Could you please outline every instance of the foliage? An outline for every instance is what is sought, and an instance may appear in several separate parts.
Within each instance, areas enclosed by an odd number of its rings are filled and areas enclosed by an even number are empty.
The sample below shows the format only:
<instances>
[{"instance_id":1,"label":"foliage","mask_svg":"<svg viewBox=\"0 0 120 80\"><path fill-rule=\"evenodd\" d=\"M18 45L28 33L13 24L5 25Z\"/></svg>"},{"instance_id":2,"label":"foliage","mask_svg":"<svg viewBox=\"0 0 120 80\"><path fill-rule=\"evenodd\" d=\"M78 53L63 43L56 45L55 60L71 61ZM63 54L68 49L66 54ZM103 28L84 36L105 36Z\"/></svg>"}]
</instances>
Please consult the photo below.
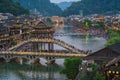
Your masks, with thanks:
<instances>
[{"instance_id":1,"label":"foliage","mask_svg":"<svg viewBox=\"0 0 120 80\"><path fill-rule=\"evenodd\" d=\"M105 76L104 76L101 74L97 72L96 75L95 80L105 80Z\"/></svg>"},{"instance_id":2,"label":"foliage","mask_svg":"<svg viewBox=\"0 0 120 80\"><path fill-rule=\"evenodd\" d=\"M92 26L92 22L91 21L86 19L85 21L84 19L83 26L85 29L90 29L88 28Z\"/></svg>"},{"instance_id":3,"label":"foliage","mask_svg":"<svg viewBox=\"0 0 120 80\"><path fill-rule=\"evenodd\" d=\"M91 64L90 66L92 69L92 71L96 71L98 67L98 65L96 64Z\"/></svg>"},{"instance_id":4,"label":"foliage","mask_svg":"<svg viewBox=\"0 0 120 80\"><path fill-rule=\"evenodd\" d=\"M94 27L96 28L103 29L105 28L104 22L96 22Z\"/></svg>"},{"instance_id":5,"label":"foliage","mask_svg":"<svg viewBox=\"0 0 120 80\"><path fill-rule=\"evenodd\" d=\"M105 80L105 76L104 76L101 74L97 72L98 66L97 64L92 64L88 66L93 69L92 70L92 71L89 72L85 75L80 77L80 80Z\"/></svg>"},{"instance_id":6,"label":"foliage","mask_svg":"<svg viewBox=\"0 0 120 80\"><path fill-rule=\"evenodd\" d=\"M81 64L82 60L81 58L67 58L66 60L65 58L64 67L65 65L64 69L60 72L64 74L68 77L68 79L72 79L73 80L76 76L79 70L79 65Z\"/></svg>"},{"instance_id":7,"label":"foliage","mask_svg":"<svg viewBox=\"0 0 120 80\"><path fill-rule=\"evenodd\" d=\"M87 19L86 18L82 24L82 26L86 29L93 28L100 29L104 30L105 29L105 25L104 22L93 22ZM95 25L92 25L93 24Z\"/></svg>"},{"instance_id":8,"label":"foliage","mask_svg":"<svg viewBox=\"0 0 120 80\"><path fill-rule=\"evenodd\" d=\"M64 9L63 16L75 15L73 14L77 15L80 14L81 9L82 10L84 15L95 14L114 14L119 12L120 10L120 4L119 6L120 1L118 0L82 0L74 3L69 7L65 10Z\"/></svg>"},{"instance_id":9,"label":"foliage","mask_svg":"<svg viewBox=\"0 0 120 80\"><path fill-rule=\"evenodd\" d=\"M0 0L0 12L7 13L12 13L14 15L20 15L25 14L29 14L29 11L21 6L20 4L16 2L16 3L11 0Z\"/></svg>"},{"instance_id":10,"label":"foliage","mask_svg":"<svg viewBox=\"0 0 120 80\"><path fill-rule=\"evenodd\" d=\"M37 12L38 13L39 13L44 16L50 16L57 15L61 15L62 11L58 6L50 2L50 0L14 0L12 1L18 2L23 6L28 9L33 13Z\"/></svg>"},{"instance_id":11,"label":"foliage","mask_svg":"<svg viewBox=\"0 0 120 80\"><path fill-rule=\"evenodd\" d=\"M109 37L109 39L106 44L106 46L109 46L116 43L120 43L120 32L118 31L119 32L115 31L114 31L110 29L109 29L107 33L108 33Z\"/></svg>"}]
</instances>

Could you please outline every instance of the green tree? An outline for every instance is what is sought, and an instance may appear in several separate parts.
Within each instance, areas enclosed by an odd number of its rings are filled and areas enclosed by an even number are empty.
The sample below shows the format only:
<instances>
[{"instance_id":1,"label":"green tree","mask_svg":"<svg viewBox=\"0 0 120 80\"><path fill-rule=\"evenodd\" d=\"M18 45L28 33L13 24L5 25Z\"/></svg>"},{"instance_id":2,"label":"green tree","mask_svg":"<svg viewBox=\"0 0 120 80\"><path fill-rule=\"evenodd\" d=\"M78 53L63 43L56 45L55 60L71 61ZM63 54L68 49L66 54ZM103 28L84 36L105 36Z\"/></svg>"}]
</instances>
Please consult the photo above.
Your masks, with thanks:
<instances>
[{"instance_id":1,"label":"green tree","mask_svg":"<svg viewBox=\"0 0 120 80\"><path fill-rule=\"evenodd\" d=\"M15 2L14 2L11 0L0 0L0 12L7 13L12 13L12 14L17 16L18 15L29 14L29 11L21 6L19 3Z\"/></svg>"},{"instance_id":2,"label":"green tree","mask_svg":"<svg viewBox=\"0 0 120 80\"><path fill-rule=\"evenodd\" d=\"M89 29L92 25L92 22L90 20L86 19L85 21L84 19L83 26L85 29Z\"/></svg>"},{"instance_id":3,"label":"green tree","mask_svg":"<svg viewBox=\"0 0 120 80\"><path fill-rule=\"evenodd\" d=\"M88 71L85 75L81 76L80 75L80 80L98 80L94 77L96 76L96 72L98 68L98 65L96 64L90 64L88 67L92 69L92 71Z\"/></svg>"},{"instance_id":4,"label":"green tree","mask_svg":"<svg viewBox=\"0 0 120 80\"><path fill-rule=\"evenodd\" d=\"M84 15L97 14L112 14L119 13L120 9L120 4L119 6L120 1L118 0L81 0L77 2L75 2L69 7L65 10L64 9L63 16L75 15L73 14L77 15L80 14L79 11L82 10Z\"/></svg>"},{"instance_id":5,"label":"green tree","mask_svg":"<svg viewBox=\"0 0 120 80\"><path fill-rule=\"evenodd\" d=\"M105 80L105 76L104 76L101 74L97 72L96 75L95 80Z\"/></svg>"},{"instance_id":6,"label":"green tree","mask_svg":"<svg viewBox=\"0 0 120 80\"><path fill-rule=\"evenodd\" d=\"M98 29L104 29L105 27L104 22L96 22L94 27Z\"/></svg>"},{"instance_id":7,"label":"green tree","mask_svg":"<svg viewBox=\"0 0 120 80\"><path fill-rule=\"evenodd\" d=\"M111 30L107 30L109 31L107 32L109 36L109 38L106 44L106 46L108 46L118 43L120 43L120 32L118 31L114 31L110 29Z\"/></svg>"},{"instance_id":8,"label":"green tree","mask_svg":"<svg viewBox=\"0 0 120 80\"><path fill-rule=\"evenodd\" d=\"M38 13L39 12L41 15L46 16L50 16L59 15L59 17L62 13L61 7L60 9L56 4L55 6L55 4L50 2L50 0L13 0L14 2L18 2L27 9L29 9L33 14L36 9Z\"/></svg>"},{"instance_id":9,"label":"green tree","mask_svg":"<svg viewBox=\"0 0 120 80\"><path fill-rule=\"evenodd\" d=\"M74 80L74 79L78 73L79 71L79 65L81 64L82 60L81 58L67 58L66 60L65 58L64 66L65 66L63 70L62 69L61 73L66 75L68 78L69 79Z\"/></svg>"}]
</instances>

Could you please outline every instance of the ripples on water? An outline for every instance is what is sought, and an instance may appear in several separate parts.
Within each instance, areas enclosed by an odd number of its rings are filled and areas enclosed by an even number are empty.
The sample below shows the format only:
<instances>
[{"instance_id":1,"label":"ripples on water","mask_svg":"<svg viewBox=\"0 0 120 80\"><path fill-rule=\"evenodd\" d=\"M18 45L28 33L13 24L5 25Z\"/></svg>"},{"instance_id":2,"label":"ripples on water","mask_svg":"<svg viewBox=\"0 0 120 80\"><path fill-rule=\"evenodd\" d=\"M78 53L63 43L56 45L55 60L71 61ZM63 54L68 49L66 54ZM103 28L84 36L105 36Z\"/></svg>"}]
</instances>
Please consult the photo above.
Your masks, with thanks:
<instances>
[{"instance_id":1,"label":"ripples on water","mask_svg":"<svg viewBox=\"0 0 120 80\"><path fill-rule=\"evenodd\" d=\"M72 45L81 50L92 50L92 52L94 52L101 49L102 47L103 49L106 42L106 40L102 37L95 36L91 36L87 34L85 35L73 35L63 36L65 35L61 36L54 36L54 38L59 39L67 43ZM60 32L64 33L68 33L71 32L69 33L73 32L72 29L71 25L70 27L66 25L65 26L65 27L61 29L62 28L58 27L56 33L62 33ZM63 48L57 45L55 45L55 49L63 49Z\"/></svg>"},{"instance_id":2,"label":"ripples on water","mask_svg":"<svg viewBox=\"0 0 120 80\"><path fill-rule=\"evenodd\" d=\"M65 80L65 76L64 75L60 75L59 72L60 71L62 67L56 65L52 66L54 65L48 66L41 67L43 66L26 65L24 65L26 64L22 65L14 63L2 63L4 64L0 64L0 80Z\"/></svg>"}]
</instances>

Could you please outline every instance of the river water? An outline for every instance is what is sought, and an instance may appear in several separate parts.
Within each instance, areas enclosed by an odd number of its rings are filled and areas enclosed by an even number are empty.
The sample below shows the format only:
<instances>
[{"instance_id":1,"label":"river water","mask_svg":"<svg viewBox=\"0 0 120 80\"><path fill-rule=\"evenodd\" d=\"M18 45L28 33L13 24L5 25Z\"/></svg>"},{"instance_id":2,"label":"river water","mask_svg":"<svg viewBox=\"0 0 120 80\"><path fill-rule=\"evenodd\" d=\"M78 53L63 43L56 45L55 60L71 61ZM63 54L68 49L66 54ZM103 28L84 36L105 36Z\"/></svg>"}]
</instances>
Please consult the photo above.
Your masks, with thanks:
<instances>
[{"instance_id":1,"label":"river water","mask_svg":"<svg viewBox=\"0 0 120 80\"><path fill-rule=\"evenodd\" d=\"M59 73L60 71L63 67L63 65L64 59L57 59L56 61L57 65L53 65L49 66L45 64L46 62L47 61L43 58L41 58L40 62L42 62L40 63L44 65L43 66L31 65L25 65L27 64L22 65L14 63L5 63L0 64L0 80L65 80L67 79L66 76ZM56 27L56 33L54 37L54 38L59 39L65 42L74 46L79 49L84 50L92 50L94 52L104 47L104 45L106 41L106 40L101 37L94 36L90 36L87 34L83 36L81 35L64 35L64 33L72 33L72 29L74 29L70 26L66 26L66 25L64 26ZM58 50L62 50L65 49L57 45L54 45L54 48ZM62 36L61 34L62 32Z\"/></svg>"}]
</instances>

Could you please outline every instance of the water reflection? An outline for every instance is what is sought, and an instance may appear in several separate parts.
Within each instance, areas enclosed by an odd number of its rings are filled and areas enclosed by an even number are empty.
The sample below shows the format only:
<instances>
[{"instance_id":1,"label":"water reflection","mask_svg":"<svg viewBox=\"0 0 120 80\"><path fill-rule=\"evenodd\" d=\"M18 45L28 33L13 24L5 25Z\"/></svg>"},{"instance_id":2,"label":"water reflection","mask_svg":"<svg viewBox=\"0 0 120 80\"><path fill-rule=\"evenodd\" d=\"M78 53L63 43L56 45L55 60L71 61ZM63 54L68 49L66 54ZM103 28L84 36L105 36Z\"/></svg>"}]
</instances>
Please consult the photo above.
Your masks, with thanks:
<instances>
[{"instance_id":1,"label":"water reflection","mask_svg":"<svg viewBox=\"0 0 120 80\"><path fill-rule=\"evenodd\" d=\"M85 35L85 38L86 44L87 44L89 40L89 36L90 37L88 33Z\"/></svg>"},{"instance_id":2,"label":"water reflection","mask_svg":"<svg viewBox=\"0 0 120 80\"><path fill-rule=\"evenodd\" d=\"M0 64L0 80L65 80L65 76L63 75L60 76L59 72L62 67L56 65L46 66L42 67L44 66L27 65L23 64L25 65L23 65L12 63L3 63L5 64Z\"/></svg>"},{"instance_id":3,"label":"water reflection","mask_svg":"<svg viewBox=\"0 0 120 80\"><path fill-rule=\"evenodd\" d=\"M56 33L59 35L55 35L54 38L59 39L71 45L72 45L81 50L87 50L85 51L89 50L93 50L91 51L94 52L98 50L99 50L105 46L103 45L107 42L106 41L103 37L93 36L89 35L88 33L85 35L60 35L62 34L66 33L64 34L69 33L73 33L73 27L68 25L64 25L64 27L60 28L62 26L57 27ZM59 46L56 46L55 44L55 49L64 49Z\"/></svg>"}]
</instances>

